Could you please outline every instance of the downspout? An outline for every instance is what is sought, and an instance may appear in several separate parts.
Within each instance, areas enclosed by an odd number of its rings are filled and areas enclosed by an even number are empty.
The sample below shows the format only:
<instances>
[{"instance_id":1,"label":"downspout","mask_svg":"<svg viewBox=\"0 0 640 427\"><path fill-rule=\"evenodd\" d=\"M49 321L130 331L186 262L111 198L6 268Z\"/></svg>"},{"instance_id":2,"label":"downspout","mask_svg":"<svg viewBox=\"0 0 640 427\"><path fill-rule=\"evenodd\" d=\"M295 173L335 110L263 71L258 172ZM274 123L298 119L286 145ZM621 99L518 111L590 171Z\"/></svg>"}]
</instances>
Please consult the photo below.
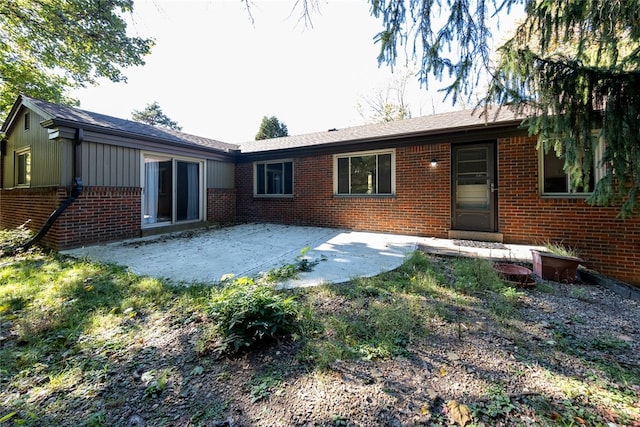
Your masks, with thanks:
<instances>
[{"instance_id":1,"label":"downspout","mask_svg":"<svg viewBox=\"0 0 640 427\"><path fill-rule=\"evenodd\" d=\"M73 170L74 182L70 196L51 214L43 226L35 236L25 243L14 248L11 252L23 251L38 243L46 234L57 219L82 193L83 187L81 176L82 167L81 160L81 145L84 139L84 132L83 128L76 128L75 137L73 143Z\"/></svg>"}]
</instances>

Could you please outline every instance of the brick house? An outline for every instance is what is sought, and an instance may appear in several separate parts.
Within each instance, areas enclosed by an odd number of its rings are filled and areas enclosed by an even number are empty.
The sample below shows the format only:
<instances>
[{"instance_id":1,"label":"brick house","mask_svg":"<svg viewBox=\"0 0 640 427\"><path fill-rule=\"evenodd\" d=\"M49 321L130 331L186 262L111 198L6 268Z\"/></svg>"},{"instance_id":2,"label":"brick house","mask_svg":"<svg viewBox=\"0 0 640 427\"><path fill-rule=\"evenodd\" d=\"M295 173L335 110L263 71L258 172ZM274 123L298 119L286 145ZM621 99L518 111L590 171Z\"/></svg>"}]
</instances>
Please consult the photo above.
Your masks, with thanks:
<instances>
[{"instance_id":1,"label":"brick house","mask_svg":"<svg viewBox=\"0 0 640 427\"><path fill-rule=\"evenodd\" d=\"M254 141L241 145L236 167L237 217L239 221L271 222L332 227L436 237L499 241L507 243L536 244L553 241L577 248L589 267L630 283L640 285L640 218L620 220L617 207L595 207L584 202L588 194L571 192L562 161L552 152L545 154L536 150L537 140L520 127L521 120L503 111L487 120L465 111L415 118L407 120L262 141ZM600 171L594 166L595 180Z\"/></svg>"},{"instance_id":2,"label":"brick house","mask_svg":"<svg viewBox=\"0 0 640 427\"><path fill-rule=\"evenodd\" d=\"M50 214L75 192L81 191L80 196L60 215L42 241L44 245L59 249L106 241L135 237L145 234L200 225L210 222L229 223L235 220L234 166L237 146L209 139L20 96L0 129L5 135L0 154L0 228L12 228L29 221L27 226L36 232L45 223Z\"/></svg>"},{"instance_id":3,"label":"brick house","mask_svg":"<svg viewBox=\"0 0 640 427\"><path fill-rule=\"evenodd\" d=\"M2 188L0 192L0 227L14 227L30 217L35 228L70 191L72 173L68 173L55 184L35 185L36 145L32 141L31 186L19 182L21 154L27 142L18 143L25 114L48 113L41 121L47 143L58 142L71 160L72 146L81 146L83 194L57 222L45 243L55 247L70 247L86 243L130 237L159 230L213 222L266 222L343 228L445 238L457 238L531 244L555 241L577 248L589 267L636 285L640 285L640 218L620 220L617 207L593 207L584 202L588 193L572 192L560 159L552 152L544 154L536 149L536 139L519 126L522 120L504 110L486 119L467 110L406 120L246 143L237 146L24 98L18 101L2 130L8 135L2 154ZM199 218L186 216L179 194L189 187L174 185L173 208L150 210L149 206L160 206L160 198L147 195L157 186L162 194L162 168L173 170L173 184L196 170L180 163L198 163L203 185ZM121 163L114 151L121 147L132 151L129 163ZM84 141L74 141L73 129L84 128ZM60 173L70 159L51 168ZM100 131L109 135L116 131L125 133L99 139ZM132 177L116 181L130 168ZM94 170L110 174L108 182ZM601 174L594 164L594 180Z\"/></svg>"}]
</instances>

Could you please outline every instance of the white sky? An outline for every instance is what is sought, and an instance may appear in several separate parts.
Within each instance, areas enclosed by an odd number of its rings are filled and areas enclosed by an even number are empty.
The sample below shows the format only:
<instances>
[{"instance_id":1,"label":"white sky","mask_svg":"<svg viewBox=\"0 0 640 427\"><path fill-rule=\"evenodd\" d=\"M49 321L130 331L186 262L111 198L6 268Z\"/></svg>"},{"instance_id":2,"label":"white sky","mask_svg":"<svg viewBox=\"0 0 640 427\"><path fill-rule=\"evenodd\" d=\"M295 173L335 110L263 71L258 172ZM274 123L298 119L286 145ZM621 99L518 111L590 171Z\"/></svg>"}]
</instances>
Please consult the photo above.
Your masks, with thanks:
<instances>
[{"instance_id":1,"label":"white sky","mask_svg":"<svg viewBox=\"0 0 640 427\"><path fill-rule=\"evenodd\" d=\"M128 84L101 81L99 86L75 90L71 95L80 100L83 109L129 119L133 110L142 110L149 102L158 101L164 113L181 126L184 132L233 143L253 140L263 117L274 115L287 125L290 135L361 125L364 121L355 106L362 98L387 85L391 78L390 67L376 63L379 45L372 40L382 27L381 22L370 16L368 3L364 0L320 1L320 11L312 15L312 29L299 22L300 10L293 10L294 0L254 0L250 11L256 21L252 24L241 0L136 0L129 30L131 34L155 39L156 43L144 66L126 69ZM454 109L449 101L443 102L441 93L420 88L416 77L405 91L414 117Z\"/></svg>"}]
</instances>

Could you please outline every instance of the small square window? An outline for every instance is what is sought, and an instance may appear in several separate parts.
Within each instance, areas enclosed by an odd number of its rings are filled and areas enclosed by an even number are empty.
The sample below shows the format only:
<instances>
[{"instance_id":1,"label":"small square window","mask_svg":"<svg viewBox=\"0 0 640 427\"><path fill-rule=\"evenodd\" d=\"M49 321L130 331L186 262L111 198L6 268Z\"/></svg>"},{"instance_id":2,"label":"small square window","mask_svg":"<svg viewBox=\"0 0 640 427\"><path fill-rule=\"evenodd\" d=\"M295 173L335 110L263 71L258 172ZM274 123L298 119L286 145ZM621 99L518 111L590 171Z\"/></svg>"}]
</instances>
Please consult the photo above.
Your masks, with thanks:
<instances>
[{"instance_id":1,"label":"small square window","mask_svg":"<svg viewBox=\"0 0 640 427\"><path fill-rule=\"evenodd\" d=\"M30 155L30 151L29 150L16 153L16 184L20 186L30 185L31 160Z\"/></svg>"},{"instance_id":2,"label":"small square window","mask_svg":"<svg viewBox=\"0 0 640 427\"><path fill-rule=\"evenodd\" d=\"M256 163L254 170L255 174L254 187L254 195L293 195L293 161L279 161L277 162L266 162Z\"/></svg>"},{"instance_id":3,"label":"small square window","mask_svg":"<svg viewBox=\"0 0 640 427\"><path fill-rule=\"evenodd\" d=\"M593 191L598 180L603 174L602 167L599 166L602 158L604 143L600 140L595 144L594 161L594 165L586 165L590 169L584 172L589 173L589 178L588 187L580 186L573 188L571 180L571 176L564 170L565 160L563 156L559 156L552 148L547 152L543 152L541 156L542 160L542 190L543 194L557 195L570 194L588 194Z\"/></svg>"}]
</instances>

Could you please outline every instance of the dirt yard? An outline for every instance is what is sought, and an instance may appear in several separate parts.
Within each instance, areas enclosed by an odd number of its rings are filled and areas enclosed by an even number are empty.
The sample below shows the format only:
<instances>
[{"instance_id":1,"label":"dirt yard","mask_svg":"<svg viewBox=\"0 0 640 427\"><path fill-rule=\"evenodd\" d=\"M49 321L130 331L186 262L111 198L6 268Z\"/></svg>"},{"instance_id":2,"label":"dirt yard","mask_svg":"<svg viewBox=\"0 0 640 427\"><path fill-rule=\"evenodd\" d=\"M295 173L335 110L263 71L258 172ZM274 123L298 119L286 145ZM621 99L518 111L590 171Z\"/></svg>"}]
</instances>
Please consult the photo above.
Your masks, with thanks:
<instances>
[{"instance_id":1,"label":"dirt yard","mask_svg":"<svg viewBox=\"0 0 640 427\"><path fill-rule=\"evenodd\" d=\"M137 355L108 374L109 386L98 393L109 425L242 426L382 426L449 425L447 401L478 405L477 414L487 421L476 419L478 425L494 426L579 425L640 426L640 383L610 382L591 362L598 361L640 372L640 312L637 300L625 300L605 289L590 285L553 284L547 292L527 291L521 302L519 320L503 323L488 318L483 312L470 309L458 313L459 321L433 318L427 339L410 344L407 356L384 360L337 361L327 372L312 371L299 353L298 345L290 342L232 359L215 360L199 356L193 349L202 330L199 318L182 325L171 324L169 319L158 318L152 328L141 332L139 344L125 353ZM171 382L157 397L145 397L141 375L153 368L170 370ZM635 412L624 419L616 414L616 399L609 389L634 399ZM341 310L336 301L326 300L317 306L324 316ZM580 405L592 407L599 419L589 419ZM590 395L585 383L592 385L602 396Z\"/></svg>"}]
</instances>

